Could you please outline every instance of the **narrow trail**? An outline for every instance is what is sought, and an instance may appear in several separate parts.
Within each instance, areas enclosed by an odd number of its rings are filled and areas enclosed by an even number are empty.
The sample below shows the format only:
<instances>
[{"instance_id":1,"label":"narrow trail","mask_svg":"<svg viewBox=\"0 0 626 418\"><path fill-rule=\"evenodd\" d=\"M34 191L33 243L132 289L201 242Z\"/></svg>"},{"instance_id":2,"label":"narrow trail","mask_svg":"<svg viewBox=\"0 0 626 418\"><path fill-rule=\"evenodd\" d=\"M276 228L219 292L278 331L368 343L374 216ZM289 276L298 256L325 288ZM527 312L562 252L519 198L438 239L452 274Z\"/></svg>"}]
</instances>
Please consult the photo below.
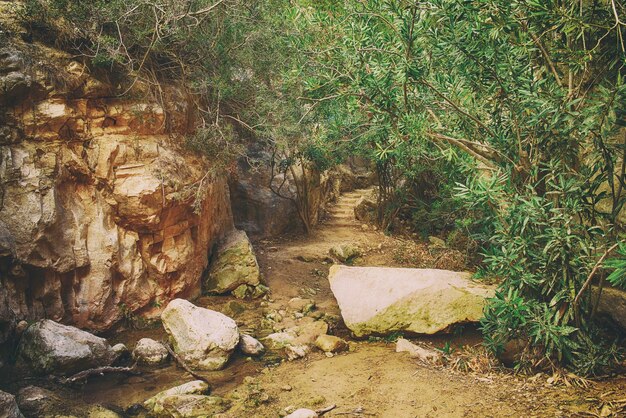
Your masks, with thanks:
<instances>
[{"instance_id":1,"label":"narrow trail","mask_svg":"<svg viewBox=\"0 0 626 418\"><path fill-rule=\"evenodd\" d=\"M357 223L355 217L354 210L355 206L361 197L371 193L374 189L360 189L346 193L340 196L337 201L328 212L330 216L328 220L322 223L322 228L328 229L330 227L340 228L345 227L354 227Z\"/></svg>"}]
</instances>

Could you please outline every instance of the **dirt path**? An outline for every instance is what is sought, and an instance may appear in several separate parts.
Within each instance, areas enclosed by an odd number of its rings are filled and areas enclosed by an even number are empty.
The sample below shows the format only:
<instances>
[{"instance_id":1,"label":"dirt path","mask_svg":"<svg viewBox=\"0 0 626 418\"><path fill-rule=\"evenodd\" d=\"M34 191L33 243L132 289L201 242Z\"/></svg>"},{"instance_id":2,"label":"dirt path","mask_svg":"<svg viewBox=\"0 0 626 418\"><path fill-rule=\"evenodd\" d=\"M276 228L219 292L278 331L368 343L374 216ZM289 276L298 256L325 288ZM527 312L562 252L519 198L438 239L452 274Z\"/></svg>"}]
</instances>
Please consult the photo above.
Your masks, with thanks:
<instances>
[{"instance_id":1,"label":"dirt path","mask_svg":"<svg viewBox=\"0 0 626 418\"><path fill-rule=\"evenodd\" d=\"M489 368L479 372L461 372L452 367L420 364L402 353L394 353L394 344L382 342L351 341L351 352L327 358L322 353L312 353L307 359L284 363L277 367L268 368L250 384L257 385L268 393L270 401L246 412L245 416L264 417L277 416L294 407L308 407L315 409L334 403L338 407L324 416L364 416L397 418L412 417L499 417L592 416L599 413L603 404L598 400L603 393L606 400L626 398L626 379L616 379L587 388L548 384L549 375L538 375L533 378L515 377L509 372L501 372ZM369 227L365 228L354 219L353 209L356 202L367 190L358 190L342 196L330 211L330 217L309 237L287 237L257 243L257 251L262 270L271 289L272 305L279 309L294 297L306 297L315 300L319 310L339 316L339 309L328 284L327 275L331 262L328 258L328 250L335 244L350 243L359 246L365 254L354 262L359 265L409 266L460 269L464 267L463 257L460 253L385 235ZM448 341L457 349L480 344L480 336L470 331L464 335L420 338L416 341L441 347ZM349 332L340 325L334 332L349 339ZM605 413L612 412L618 417L620 408L605 409ZM243 416L241 411L232 411L227 417ZM482 360L467 358L467 362Z\"/></svg>"}]
</instances>

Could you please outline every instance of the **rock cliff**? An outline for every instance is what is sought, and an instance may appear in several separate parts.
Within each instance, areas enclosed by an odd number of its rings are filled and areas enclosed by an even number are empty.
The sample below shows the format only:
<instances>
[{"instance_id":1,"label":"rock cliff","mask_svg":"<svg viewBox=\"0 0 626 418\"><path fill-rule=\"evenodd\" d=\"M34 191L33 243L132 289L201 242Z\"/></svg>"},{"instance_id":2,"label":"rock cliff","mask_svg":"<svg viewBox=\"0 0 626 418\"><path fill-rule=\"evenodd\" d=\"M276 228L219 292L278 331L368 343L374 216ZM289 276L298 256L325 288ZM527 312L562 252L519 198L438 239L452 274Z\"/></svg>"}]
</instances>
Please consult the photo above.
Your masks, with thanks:
<instances>
[{"instance_id":1,"label":"rock cliff","mask_svg":"<svg viewBox=\"0 0 626 418\"><path fill-rule=\"evenodd\" d=\"M128 94L120 95L120 88L110 81L90 74L90 69L62 52L39 45L26 44L0 48L0 343L7 339L17 320L47 318L93 330L104 330L122 318L135 315L154 316L174 297L195 297L201 292L201 279L214 244L233 226L228 187L225 179L212 172L210 161L186 152L172 133L180 133L189 124L185 98L177 88L166 87L161 95L150 94L151 89L141 82L135 83Z\"/></svg>"}]
</instances>

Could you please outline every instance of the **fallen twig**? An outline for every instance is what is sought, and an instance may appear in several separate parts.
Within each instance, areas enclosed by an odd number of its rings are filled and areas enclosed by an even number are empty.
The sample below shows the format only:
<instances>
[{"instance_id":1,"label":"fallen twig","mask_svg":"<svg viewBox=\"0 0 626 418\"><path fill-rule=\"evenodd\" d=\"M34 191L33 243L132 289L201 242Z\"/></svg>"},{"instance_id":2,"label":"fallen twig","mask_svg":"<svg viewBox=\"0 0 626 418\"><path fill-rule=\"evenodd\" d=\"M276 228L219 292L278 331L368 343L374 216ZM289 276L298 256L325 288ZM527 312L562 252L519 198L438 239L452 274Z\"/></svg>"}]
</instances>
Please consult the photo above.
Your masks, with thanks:
<instances>
[{"instance_id":1,"label":"fallen twig","mask_svg":"<svg viewBox=\"0 0 626 418\"><path fill-rule=\"evenodd\" d=\"M164 346L165 346L172 357L183 369L196 379L201 380L207 383L210 383L206 378L196 373L186 365L184 361L177 355L168 343L164 342Z\"/></svg>"},{"instance_id":2,"label":"fallen twig","mask_svg":"<svg viewBox=\"0 0 626 418\"><path fill-rule=\"evenodd\" d=\"M354 410L346 412L335 412L334 415L359 415L374 416L377 414L365 412L363 407L358 407L354 409Z\"/></svg>"},{"instance_id":3,"label":"fallen twig","mask_svg":"<svg viewBox=\"0 0 626 418\"><path fill-rule=\"evenodd\" d=\"M131 367L117 367L107 366L95 368L90 369L79 372L68 378L59 378L57 379L60 383L65 384L70 384L79 382L87 379L92 376L101 376L107 373L119 373L136 374L140 374L140 372L136 370L135 365Z\"/></svg>"},{"instance_id":4,"label":"fallen twig","mask_svg":"<svg viewBox=\"0 0 626 418\"><path fill-rule=\"evenodd\" d=\"M316 414L320 415L320 416L336 408L337 406L334 404L331 405L317 410L316 409Z\"/></svg>"}]
</instances>

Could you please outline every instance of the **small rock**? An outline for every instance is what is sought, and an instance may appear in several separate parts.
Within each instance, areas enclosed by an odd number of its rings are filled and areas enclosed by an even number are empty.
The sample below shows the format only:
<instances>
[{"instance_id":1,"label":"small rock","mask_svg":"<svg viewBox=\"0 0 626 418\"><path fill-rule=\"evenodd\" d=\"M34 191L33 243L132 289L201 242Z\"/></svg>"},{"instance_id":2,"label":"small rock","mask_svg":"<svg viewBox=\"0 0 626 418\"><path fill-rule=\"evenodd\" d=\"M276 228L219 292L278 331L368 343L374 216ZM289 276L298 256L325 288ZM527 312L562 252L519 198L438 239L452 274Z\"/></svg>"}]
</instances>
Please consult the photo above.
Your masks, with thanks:
<instances>
[{"instance_id":1,"label":"small rock","mask_svg":"<svg viewBox=\"0 0 626 418\"><path fill-rule=\"evenodd\" d=\"M515 363L520 361L524 353L529 347L529 342L521 338L517 338L507 342L504 346L503 350L499 352L497 356L500 361L506 366L510 366L512 367Z\"/></svg>"},{"instance_id":2,"label":"small rock","mask_svg":"<svg viewBox=\"0 0 626 418\"><path fill-rule=\"evenodd\" d=\"M375 214L377 206L375 199L371 196L362 196L356 203L354 207L354 215L357 220L364 222L371 222L375 221L376 216Z\"/></svg>"},{"instance_id":3,"label":"small rock","mask_svg":"<svg viewBox=\"0 0 626 418\"><path fill-rule=\"evenodd\" d=\"M282 386L281 389L284 391L291 391L292 389L293 388L289 385L284 385L286 386Z\"/></svg>"},{"instance_id":4,"label":"small rock","mask_svg":"<svg viewBox=\"0 0 626 418\"><path fill-rule=\"evenodd\" d=\"M22 414L19 409L14 396L6 392L0 391L0 417L5 418L25 418Z\"/></svg>"},{"instance_id":5,"label":"small rock","mask_svg":"<svg viewBox=\"0 0 626 418\"><path fill-rule=\"evenodd\" d=\"M259 284L254 287L250 296L254 299L260 298L268 293L270 289L266 286L263 284Z\"/></svg>"},{"instance_id":6,"label":"small rock","mask_svg":"<svg viewBox=\"0 0 626 418\"><path fill-rule=\"evenodd\" d=\"M362 230L365 231L369 230L369 226L366 224L362 224L361 227Z\"/></svg>"},{"instance_id":7,"label":"small rock","mask_svg":"<svg viewBox=\"0 0 626 418\"><path fill-rule=\"evenodd\" d=\"M296 359L305 357L309 351L309 346L305 345L287 345L284 350L289 361L297 360Z\"/></svg>"},{"instance_id":8,"label":"small rock","mask_svg":"<svg viewBox=\"0 0 626 418\"><path fill-rule=\"evenodd\" d=\"M314 311L316 312L312 312L310 316L314 319L319 320L325 317L325 313L321 311Z\"/></svg>"},{"instance_id":9,"label":"small rock","mask_svg":"<svg viewBox=\"0 0 626 418\"><path fill-rule=\"evenodd\" d=\"M278 350L295 343L297 336L294 332L290 331L279 332L273 333L269 335L263 339L266 347L271 350Z\"/></svg>"},{"instance_id":10,"label":"small rock","mask_svg":"<svg viewBox=\"0 0 626 418\"><path fill-rule=\"evenodd\" d=\"M240 336L239 348L241 352L247 355L253 356L257 356L263 354L265 350L264 345L256 339L249 335L241 333Z\"/></svg>"},{"instance_id":11,"label":"small rock","mask_svg":"<svg viewBox=\"0 0 626 418\"><path fill-rule=\"evenodd\" d=\"M409 352L410 357L418 359L423 361L436 362L441 358L441 354L435 350L427 349L421 347L417 345L412 343L405 339L401 338L397 340L396 347L396 352Z\"/></svg>"},{"instance_id":12,"label":"small rock","mask_svg":"<svg viewBox=\"0 0 626 418\"><path fill-rule=\"evenodd\" d=\"M310 299L306 299L297 297L290 300L287 305L291 310L298 312L306 313L313 310L316 306L314 301Z\"/></svg>"},{"instance_id":13,"label":"small rock","mask_svg":"<svg viewBox=\"0 0 626 418\"><path fill-rule=\"evenodd\" d=\"M130 353L129 349L122 343L119 343L114 345L110 348L115 355L115 361L118 361L126 356L128 356Z\"/></svg>"},{"instance_id":14,"label":"small rock","mask_svg":"<svg viewBox=\"0 0 626 418\"><path fill-rule=\"evenodd\" d=\"M254 288L245 284L243 284L232 290L231 294L237 298L240 299L244 299L250 297L253 292Z\"/></svg>"},{"instance_id":15,"label":"small rock","mask_svg":"<svg viewBox=\"0 0 626 418\"><path fill-rule=\"evenodd\" d=\"M143 338L139 340L132 353L133 359L142 364L154 366L162 364L166 362L169 356L169 353L166 347L161 343L149 338Z\"/></svg>"},{"instance_id":16,"label":"small rock","mask_svg":"<svg viewBox=\"0 0 626 418\"><path fill-rule=\"evenodd\" d=\"M51 391L35 386L28 386L19 390L17 397L17 403L21 411L22 411L29 416L44 416L52 413L56 408L60 402L60 398Z\"/></svg>"},{"instance_id":17,"label":"small rock","mask_svg":"<svg viewBox=\"0 0 626 418\"><path fill-rule=\"evenodd\" d=\"M433 247L441 248L445 248L446 246L446 244L444 240L440 238L433 236L429 236L428 239L430 243Z\"/></svg>"},{"instance_id":18,"label":"small rock","mask_svg":"<svg viewBox=\"0 0 626 418\"><path fill-rule=\"evenodd\" d=\"M19 321L16 326L15 331L18 336L22 335L23 332L27 329L29 325L27 321L23 320L21 321Z\"/></svg>"},{"instance_id":19,"label":"small rock","mask_svg":"<svg viewBox=\"0 0 626 418\"><path fill-rule=\"evenodd\" d=\"M309 409L301 408L300 408L285 417L286 418L317 418L318 414L314 411Z\"/></svg>"},{"instance_id":20,"label":"small rock","mask_svg":"<svg viewBox=\"0 0 626 418\"><path fill-rule=\"evenodd\" d=\"M347 350L348 346L347 342L340 338L335 336L325 334L321 335L316 339L315 344L319 349L325 352L329 352L334 353Z\"/></svg>"},{"instance_id":21,"label":"small rock","mask_svg":"<svg viewBox=\"0 0 626 418\"><path fill-rule=\"evenodd\" d=\"M300 255L296 257L297 260L309 263L312 262L316 261L316 257L311 255Z\"/></svg>"},{"instance_id":22,"label":"small rock","mask_svg":"<svg viewBox=\"0 0 626 418\"><path fill-rule=\"evenodd\" d=\"M336 257L339 261L343 262L347 262L361 255L361 250L357 247L351 244L342 244L333 246L329 251L330 255Z\"/></svg>"}]
</instances>

